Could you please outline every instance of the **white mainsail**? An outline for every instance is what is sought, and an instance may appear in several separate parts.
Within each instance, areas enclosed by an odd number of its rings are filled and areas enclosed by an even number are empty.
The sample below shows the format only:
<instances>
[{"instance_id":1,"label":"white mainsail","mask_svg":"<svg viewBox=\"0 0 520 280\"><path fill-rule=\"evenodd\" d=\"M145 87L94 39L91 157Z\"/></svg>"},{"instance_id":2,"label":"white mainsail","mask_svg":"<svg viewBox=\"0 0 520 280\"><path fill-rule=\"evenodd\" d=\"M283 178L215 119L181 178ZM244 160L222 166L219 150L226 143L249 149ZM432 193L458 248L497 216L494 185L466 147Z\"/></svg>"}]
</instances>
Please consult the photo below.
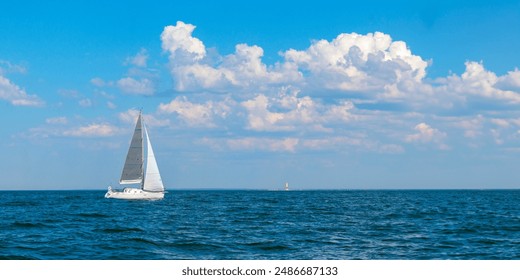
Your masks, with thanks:
<instances>
[{"instance_id":1,"label":"white mainsail","mask_svg":"<svg viewBox=\"0 0 520 280\"><path fill-rule=\"evenodd\" d=\"M144 130L147 146L146 172L144 177L143 190L147 191L156 192L163 192L164 188L157 164L151 144L146 127L145 125Z\"/></svg>"},{"instance_id":2,"label":"white mainsail","mask_svg":"<svg viewBox=\"0 0 520 280\"><path fill-rule=\"evenodd\" d=\"M120 184L137 184L142 182L143 178L143 143L142 128L141 113L139 115L127 155L122 173L120 181Z\"/></svg>"}]
</instances>

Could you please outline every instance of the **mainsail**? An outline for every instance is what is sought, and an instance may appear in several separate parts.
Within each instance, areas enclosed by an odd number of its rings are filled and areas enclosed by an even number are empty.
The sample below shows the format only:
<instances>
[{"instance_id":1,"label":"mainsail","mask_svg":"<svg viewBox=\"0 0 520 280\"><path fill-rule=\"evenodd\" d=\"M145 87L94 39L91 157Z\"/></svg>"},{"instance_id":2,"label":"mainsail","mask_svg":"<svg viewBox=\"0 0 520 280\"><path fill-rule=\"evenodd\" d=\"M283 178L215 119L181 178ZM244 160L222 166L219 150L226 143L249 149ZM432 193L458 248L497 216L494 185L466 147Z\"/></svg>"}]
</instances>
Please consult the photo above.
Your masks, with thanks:
<instances>
[{"instance_id":1,"label":"mainsail","mask_svg":"<svg viewBox=\"0 0 520 280\"><path fill-rule=\"evenodd\" d=\"M164 188L158 167L147 131L146 126L144 126L145 138L146 137L147 147L146 171L143 186L143 190L147 191L156 192L163 192Z\"/></svg>"},{"instance_id":2,"label":"mainsail","mask_svg":"<svg viewBox=\"0 0 520 280\"><path fill-rule=\"evenodd\" d=\"M134 132L127 155L120 181L120 184L137 184L142 182L143 178L143 144L142 127L141 114L140 114L137 121Z\"/></svg>"}]
</instances>

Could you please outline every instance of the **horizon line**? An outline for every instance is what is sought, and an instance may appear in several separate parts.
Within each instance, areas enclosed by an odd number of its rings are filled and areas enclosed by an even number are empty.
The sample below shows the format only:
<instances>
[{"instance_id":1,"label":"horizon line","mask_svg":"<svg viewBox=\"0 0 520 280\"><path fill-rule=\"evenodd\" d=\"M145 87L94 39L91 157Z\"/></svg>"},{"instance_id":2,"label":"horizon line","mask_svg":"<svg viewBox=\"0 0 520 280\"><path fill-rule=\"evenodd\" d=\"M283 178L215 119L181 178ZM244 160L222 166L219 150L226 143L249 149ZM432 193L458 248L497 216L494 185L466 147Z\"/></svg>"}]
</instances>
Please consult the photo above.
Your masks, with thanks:
<instances>
[{"instance_id":1,"label":"horizon line","mask_svg":"<svg viewBox=\"0 0 520 280\"><path fill-rule=\"evenodd\" d=\"M520 190L520 187L455 187L453 188L445 187L383 187L385 188L374 187L332 188L299 188L286 190L282 188L237 188L229 187L219 188L205 187L203 188L182 188L166 189L165 192L174 191L172 192L179 191L280 191L284 192L299 191L371 191L394 190L398 191L401 190ZM7 189L0 188L0 191L106 191L106 189L97 188L93 189L81 188L74 189L60 188L5 188Z\"/></svg>"}]
</instances>

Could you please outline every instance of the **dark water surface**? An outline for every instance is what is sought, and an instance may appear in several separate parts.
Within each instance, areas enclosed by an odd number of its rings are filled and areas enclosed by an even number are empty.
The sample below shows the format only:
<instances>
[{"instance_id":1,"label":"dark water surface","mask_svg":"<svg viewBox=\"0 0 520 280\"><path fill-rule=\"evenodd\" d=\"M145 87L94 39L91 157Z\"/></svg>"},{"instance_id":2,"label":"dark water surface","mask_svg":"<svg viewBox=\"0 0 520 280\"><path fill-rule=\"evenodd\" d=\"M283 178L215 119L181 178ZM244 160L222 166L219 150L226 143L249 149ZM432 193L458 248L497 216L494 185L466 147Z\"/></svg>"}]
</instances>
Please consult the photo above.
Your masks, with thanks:
<instances>
[{"instance_id":1,"label":"dark water surface","mask_svg":"<svg viewBox=\"0 0 520 280\"><path fill-rule=\"evenodd\" d=\"M104 191L0 191L0 259L520 259L520 191L434 190L390 190L381 191L170 191L162 201L128 201L103 199Z\"/></svg>"}]
</instances>

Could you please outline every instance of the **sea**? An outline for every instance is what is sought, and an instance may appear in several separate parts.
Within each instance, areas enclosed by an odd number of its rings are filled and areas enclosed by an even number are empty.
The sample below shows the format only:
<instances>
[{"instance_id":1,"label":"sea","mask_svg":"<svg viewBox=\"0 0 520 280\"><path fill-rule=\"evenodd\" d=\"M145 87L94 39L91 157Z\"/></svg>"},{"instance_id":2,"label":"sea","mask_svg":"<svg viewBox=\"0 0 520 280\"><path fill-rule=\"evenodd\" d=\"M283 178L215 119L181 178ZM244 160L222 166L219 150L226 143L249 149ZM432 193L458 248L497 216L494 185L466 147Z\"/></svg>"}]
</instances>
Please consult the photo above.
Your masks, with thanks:
<instances>
[{"instance_id":1,"label":"sea","mask_svg":"<svg viewBox=\"0 0 520 280\"><path fill-rule=\"evenodd\" d=\"M0 259L87 260L202 260L210 259L227 260L387 260L391 259L408 260L479 260L483 259L520 260L520 190L331 190L297 191L223 190L170 190L162 201L128 201L103 198L105 191L91 191L0 191Z\"/></svg>"}]
</instances>

